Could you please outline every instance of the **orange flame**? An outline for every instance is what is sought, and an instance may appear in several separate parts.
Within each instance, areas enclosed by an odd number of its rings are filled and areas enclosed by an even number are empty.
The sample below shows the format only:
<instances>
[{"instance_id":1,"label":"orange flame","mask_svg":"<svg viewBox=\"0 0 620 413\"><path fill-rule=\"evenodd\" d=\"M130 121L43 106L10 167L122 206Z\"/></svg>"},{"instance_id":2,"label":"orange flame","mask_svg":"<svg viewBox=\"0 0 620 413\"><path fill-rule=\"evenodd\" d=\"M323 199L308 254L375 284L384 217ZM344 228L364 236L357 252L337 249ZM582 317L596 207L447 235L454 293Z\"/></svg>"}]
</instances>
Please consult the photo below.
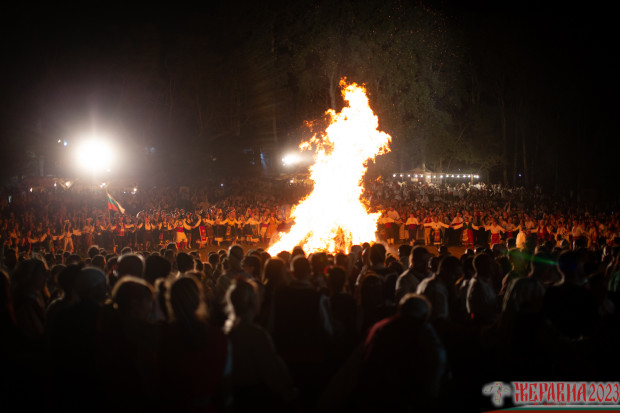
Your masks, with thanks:
<instances>
[{"instance_id":1,"label":"orange flame","mask_svg":"<svg viewBox=\"0 0 620 413\"><path fill-rule=\"evenodd\" d=\"M389 151L390 135L378 130L378 120L370 107L365 88L354 83L348 85L343 78L340 83L344 100L350 104L339 113L331 109L326 112L331 120L322 138L316 134L307 142L301 142L300 149L307 149L315 146L314 164L310 168L310 179L314 181L314 190L290 211L294 223L289 232L277 234L279 239L267 250L272 255L284 250L291 251L296 245L301 245L307 253L319 251L336 252L341 251L348 252L352 245L375 241L376 223L381 213L369 213L360 199L363 189L362 178L367 168L367 161Z\"/></svg>"}]
</instances>

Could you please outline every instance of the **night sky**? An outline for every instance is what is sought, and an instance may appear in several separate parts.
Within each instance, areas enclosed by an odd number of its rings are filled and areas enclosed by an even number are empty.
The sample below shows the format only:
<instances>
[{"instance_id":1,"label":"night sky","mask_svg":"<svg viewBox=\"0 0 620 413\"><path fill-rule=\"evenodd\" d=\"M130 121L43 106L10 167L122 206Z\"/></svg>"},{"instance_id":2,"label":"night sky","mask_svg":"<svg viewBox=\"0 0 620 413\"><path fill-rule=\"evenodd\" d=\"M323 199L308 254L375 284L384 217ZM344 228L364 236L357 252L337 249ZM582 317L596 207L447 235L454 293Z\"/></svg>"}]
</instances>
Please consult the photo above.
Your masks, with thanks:
<instances>
[{"instance_id":1,"label":"night sky","mask_svg":"<svg viewBox=\"0 0 620 413\"><path fill-rule=\"evenodd\" d=\"M386 171L417 167L423 160L430 169L463 166L464 170L481 171L491 181L543 186L558 191L571 188L617 191L617 179L607 172L615 170L617 59L611 12L602 6L587 2L578 7L559 2L342 2L337 5L318 1L256 3L251 2L213 2L199 10L20 10L3 13L1 176L5 183L10 177L39 173L39 154L46 154L45 175L70 175L76 173L57 146L58 138L72 143L93 129L106 134L126 155L115 173L134 177L190 181L198 176L254 173L267 163L277 171L282 150L296 146L304 136L303 121L319 118L334 100L330 101L329 73L368 84L372 102L385 130L394 135L396 151L383 165ZM438 84L404 87L412 72L400 71L402 56L394 59L388 54L415 49L415 41L403 45L380 43L381 30L392 30L401 39L411 20L411 28L425 19L442 22L430 28L450 35L443 38L437 56L452 56L450 69L440 73L443 96L431 101L423 117L413 109L391 109L401 92L415 103L416 90L439 90ZM370 42L387 53L381 62L365 64ZM506 136L503 144L499 94L506 105ZM518 173L528 174L526 183L516 179ZM422 126L408 127L417 120Z\"/></svg>"}]
</instances>

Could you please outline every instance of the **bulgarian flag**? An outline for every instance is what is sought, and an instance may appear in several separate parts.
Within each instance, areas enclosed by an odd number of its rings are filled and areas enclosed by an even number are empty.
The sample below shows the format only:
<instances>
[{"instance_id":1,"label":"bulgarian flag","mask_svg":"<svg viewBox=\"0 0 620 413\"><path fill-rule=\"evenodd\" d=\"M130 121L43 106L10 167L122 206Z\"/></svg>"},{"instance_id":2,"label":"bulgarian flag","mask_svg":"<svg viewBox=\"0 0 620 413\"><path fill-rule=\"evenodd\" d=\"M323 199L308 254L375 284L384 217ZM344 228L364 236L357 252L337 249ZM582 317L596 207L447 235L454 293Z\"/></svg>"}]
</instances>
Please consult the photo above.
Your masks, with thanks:
<instances>
[{"instance_id":1,"label":"bulgarian flag","mask_svg":"<svg viewBox=\"0 0 620 413\"><path fill-rule=\"evenodd\" d=\"M108 209L111 210L124 214L125 210L110 194L106 192L107 196L108 200L107 198Z\"/></svg>"}]
</instances>

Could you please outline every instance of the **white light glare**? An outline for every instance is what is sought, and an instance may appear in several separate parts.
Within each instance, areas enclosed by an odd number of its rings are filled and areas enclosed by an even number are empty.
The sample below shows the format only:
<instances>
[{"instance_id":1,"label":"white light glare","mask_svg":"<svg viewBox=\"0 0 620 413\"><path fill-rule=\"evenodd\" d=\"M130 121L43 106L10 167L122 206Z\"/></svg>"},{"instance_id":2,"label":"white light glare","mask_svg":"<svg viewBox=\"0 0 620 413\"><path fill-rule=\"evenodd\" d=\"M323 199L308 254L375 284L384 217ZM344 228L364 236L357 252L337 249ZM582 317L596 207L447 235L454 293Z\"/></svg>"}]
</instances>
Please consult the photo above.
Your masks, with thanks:
<instances>
[{"instance_id":1,"label":"white light glare","mask_svg":"<svg viewBox=\"0 0 620 413\"><path fill-rule=\"evenodd\" d=\"M282 161L285 166L288 165L293 165L298 163L302 160L301 159L300 155L293 153L289 154L288 154L282 158Z\"/></svg>"},{"instance_id":2,"label":"white light glare","mask_svg":"<svg viewBox=\"0 0 620 413\"><path fill-rule=\"evenodd\" d=\"M77 153L77 160L82 167L93 172L99 172L108 169L114 158L114 152L107 142L94 138L84 141L79 147Z\"/></svg>"}]
</instances>

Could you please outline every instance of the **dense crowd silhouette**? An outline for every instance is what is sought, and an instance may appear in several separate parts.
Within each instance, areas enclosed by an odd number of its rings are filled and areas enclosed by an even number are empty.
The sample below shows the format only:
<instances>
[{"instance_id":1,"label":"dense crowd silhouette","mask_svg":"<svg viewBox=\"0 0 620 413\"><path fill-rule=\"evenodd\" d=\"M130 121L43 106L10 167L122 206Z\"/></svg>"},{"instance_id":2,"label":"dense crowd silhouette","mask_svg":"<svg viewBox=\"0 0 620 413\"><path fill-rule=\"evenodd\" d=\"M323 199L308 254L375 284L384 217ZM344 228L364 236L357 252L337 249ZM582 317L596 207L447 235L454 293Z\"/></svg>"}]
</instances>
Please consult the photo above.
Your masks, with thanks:
<instances>
[{"instance_id":1,"label":"dense crowd silhouette","mask_svg":"<svg viewBox=\"0 0 620 413\"><path fill-rule=\"evenodd\" d=\"M620 343L620 243L617 216L603 205L587 205L577 198L565 203L535 191L479 185L434 186L394 182L367 184L368 206L384 212L377 229L378 238L340 253L308 253L301 247L271 255L265 251L266 241L290 222L287 215L293 203L309 189L305 185L246 189L205 197L205 191L170 197L170 191L156 190L116 198L126 207L127 235L109 229L83 230L108 217L104 196L98 191L14 193L11 203L0 204L3 248L0 297L3 380L0 391L3 412L36 408L73 411L135 410L144 411L442 411L491 409L481 387L494 381L616 381L619 362L614 353ZM270 235L260 233L262 224L246 224L253 215L275 219ZM179 222L169 230L159 226L169 218ZM80 231L62 229L67 221ZM177 239L179 224L184 236Z\"/></svg>"}]
</instances>

